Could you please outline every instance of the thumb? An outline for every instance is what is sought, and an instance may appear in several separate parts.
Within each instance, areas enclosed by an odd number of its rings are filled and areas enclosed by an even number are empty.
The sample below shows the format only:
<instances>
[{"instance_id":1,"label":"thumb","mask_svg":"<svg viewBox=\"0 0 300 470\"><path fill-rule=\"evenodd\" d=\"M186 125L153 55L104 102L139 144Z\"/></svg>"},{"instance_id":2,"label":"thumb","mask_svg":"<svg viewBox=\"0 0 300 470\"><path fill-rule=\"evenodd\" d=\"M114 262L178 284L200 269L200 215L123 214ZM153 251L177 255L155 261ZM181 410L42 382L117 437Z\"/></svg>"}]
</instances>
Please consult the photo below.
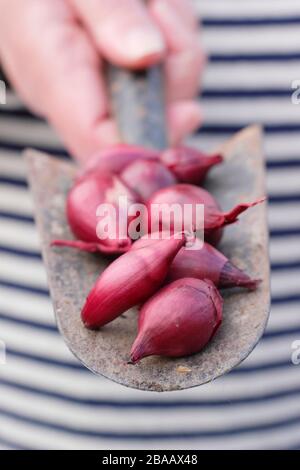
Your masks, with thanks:
<instances>
[{"instance_id":1,"label":"thumb","mask_svg":"<svg viewBox=\"0 0 300 470\"><path fill-rule=\"evenodd\" d=\"M0 9L5 11L4 16L0 14L0 52L1 62L11 82L24 101L32 110L46 118L55 128L72 155L83 161L101 147L115 143L119 140L116 127L109 117L109 105L106 93L104 76L101 72L101 58L85 29L79 25L69 4L61 0L28 0L24 3L17 0L0 0Z\"/></svg>"},{"instance_id":2,"label":"thumb","mask_svg":"<svg viewBox=\"0 0 300 470\"><path fill-rule=\"evenodd\" d=\"M117 65L133 68L138 68L151 65L162 59L165 51L165 45L163 36L151 17L146 8L140 0L70 0L77 13L78 17L83 21L91 34L99 49L106 59Z\"/></svg>"}]
</instances>

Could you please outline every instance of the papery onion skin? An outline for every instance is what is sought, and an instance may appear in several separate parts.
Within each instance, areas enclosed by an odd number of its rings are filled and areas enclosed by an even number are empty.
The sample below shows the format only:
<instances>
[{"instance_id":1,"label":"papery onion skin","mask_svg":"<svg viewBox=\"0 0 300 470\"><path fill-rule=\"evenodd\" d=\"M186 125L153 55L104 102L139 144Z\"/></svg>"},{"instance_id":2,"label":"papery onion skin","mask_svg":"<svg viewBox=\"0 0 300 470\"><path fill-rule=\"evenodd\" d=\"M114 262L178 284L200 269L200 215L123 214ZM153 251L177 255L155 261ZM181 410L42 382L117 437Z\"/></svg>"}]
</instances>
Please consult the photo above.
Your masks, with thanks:
<instances>
[{"instance_id":1,"label":"papery onion skin","mask_svg":"<svg viewBox=\"0 0 300 470\"><path fill-rule=\"evenodd\" d=\"M118 175L130 164L138 160L146 159L150 160L159 161L160 157L160 153L157 151L133 145L125 144L119 144L109 148L103 149L98 152L89 158L86 165L78 175L84 175L90 172L99 171L103 173L114 174Z\"/></svg>"},{"instance_id":2,"label":"papery onion skin","mask_svg":"<svg viewBox=\"0 0 300 470\"><path fill-rule=\"evenodd\" d=\"M203 248L199 250L190 250L182 248L176 256L171 265L168 276L168 281L172 281L186 277L190 277L200 279L210 279L217 287L222 288L243 287L252 290L256 289L261 280L257 279L252 279L244 272L235 266L218 250L209 244L204 242Z\"/></svg>"},{"instance_id":3,"label":"papery onion skin","mask_svg":"<svg viewBox=\"0 0 300 470\"><path fill-rule=\"evenodd\" d=\"M147 206L148 212L148 220L143 222L143 228L147 227L150 233L154 220L152 220L153 215L152 205L159 205L166 204L170 207L174 204L180 205L183 211L185 204L192 206L192 218L187 220L187 226L196 230L203 228L196 225L199 223L196 218L196 205L204 205L204 225L202 219L201 221L204 226L204 230L205 240L213 245L217 245L222 237L224 226L234 223L238 220L238 216L249 208L264 201L266 199L260 199L250 203L240 204L236 206L229 212L222 212L217 201L209 192L202 188L188 184L179 184L160 190L153 195L148 202ZM170 222L169 217L164 217L160 214L158 222L158 228L160 231L167 230L185 230L182 219L178 220L178 224Z\"/></svg>"},{"instance_id":4,"label":"papery onion skin","mask_svg":"<svg viewBox=\"0 0 300 470\"><path fill-rule=\"evenodd\" d=\"M91 291L82 310L82 320L86 327L94 329L99 328L110 322L130 308L145 301L158 290L164 281L167 275L169 267L173 259L185 242L183 235L180 239L174 237L168 240L162 240L150 246L126 253L110 264L100 276Z\"/></svg>"},{"instance_id":5,"label":"papery onion skin","mask_svg":"<svg viewBox=\"0 0 300 470\"><path fill-rule=\"evenodd\" d=\"M132 243L129 236L121 238L118 237L118 231L111 237L100 239L97 233L97 227L101 219L97 215L97 210L100 205L108 203L113 204L118 214L118 197L123 196L127 197L129 204L139 202L139 196L127 187L117 176L113 176L97 171L95 171L78 180L70 190L67 198L66 211L68 222L71 229L77 240L56 240L52 242L52 246L67 246L90 252L94 252L98 251L109 254L116 254L128 251Z\"/></svg>"},{"instance_id":6,"label":"papery onion skin","mask_svg":"<svg viewBox=\"0 0 300 470\"><path fill-rule=\"evenodd\" d=\"M96 213L99 205L105 201L105 195L107 190L112 187L113 182L110 175L102 175L95 173L81 180L73 186L68 194L66 209L67 218L71 229L76 238L88 242L99 242L96 231L97 221Z\"/></svg>"},{"instance_id":7,"label":"papery onion skin","mask_svg":"<svg viewBox=\"0 0 300 470\"><path fill-rule=\"evenodd\" d=\"M144 159L142 160L137 160L126 167L120 175L120 176L127 186L136 192L145 203L157 191L177 183L175 176L164 165L157 161Z\"/></svg>"},{"instance_id":8,"label":"papery onion skin","mask_svg":"<svg viewBox=\"0 0 300 470\"><path fill-rule=\"evenodd\" d=\"M218 291L212 282L189 278L185 278L173 282L160 290L144 304L140 311L138 326L138 334L131 350L131 362L136 363L146 357L155 355L171 357L178 357L187 356L199 352L213 337L221 324L222 318L223 300Z\"/></svg>"},{"instance_id":9,"label":"papery onion skin","mask_svg":"<svg viewBox=\"0 0 300 470\"><path fill-rule=\"evenodd\" d=\"M160 159L169 170L171 170L178 180L183 183L196 184L194 185L201 184L211 169L215 166L223 162L223 158L221 154L208 155L194 148L183 146L166 149L161 155Z\"/></svg>"},{"instance_id":10,"label":"papery onion skin","mask_svg":"<svg viewBox=\"0 0 300 470\"><path fill-rule=\"evenodd\" d=\"M201 249L189 249L185 247L181 248L171 264L167 278L168 282L183 278L210 279L218 288L223 288L242 287L251 290L255 290L262 280L258 279L253 279L243 271L237 267L222 253L210 244L204 242ZM157 239L151 237L151 235L155 237L162 236L167 237L167 232L163 233L146 235L133 243L131 250L138 249L155 243Z\"/></svg>"}]
</instances>

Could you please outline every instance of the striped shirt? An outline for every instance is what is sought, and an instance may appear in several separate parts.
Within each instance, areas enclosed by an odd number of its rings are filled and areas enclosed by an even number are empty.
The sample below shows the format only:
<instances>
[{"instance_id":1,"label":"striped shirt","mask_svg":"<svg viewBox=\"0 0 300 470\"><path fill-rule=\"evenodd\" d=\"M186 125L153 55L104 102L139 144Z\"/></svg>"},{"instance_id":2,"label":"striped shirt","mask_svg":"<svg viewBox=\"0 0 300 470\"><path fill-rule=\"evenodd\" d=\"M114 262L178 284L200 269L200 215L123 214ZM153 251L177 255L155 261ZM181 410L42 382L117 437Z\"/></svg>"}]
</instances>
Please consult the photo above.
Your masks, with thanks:
<instances>
[{"instance_id":1,"label":"striped shirt","mask_svg":"<svg viewBox=\"0 0 300 470\"><path fill-rule=\"evenodd\" d=\"M197 0L195 5L203 20L203 41L210 58L205 74L201 100L205 116L204 126L191 139L192 144L210 150L247 124L262 123L265 129L265 145L268 173L270 244L272 271L272 306L271 317L264 337L249 358L229 374L208 385L186 391L158 394L128 389L92 374L71 355L56 328L34 221L32 202L26 183L25 166L19 152L28 145L54 154L66 154L58 138L46 123L30 114L12 92L8 91L6 105L0 105L0 347L6 345L6 361L1 351L0 363L0 449L236 449L300 449L300 366L292 362L293 348L300 339L300 107L292 103L292 82L300 77L300 3L295 0Z\"/></svg>"}]
</instances>

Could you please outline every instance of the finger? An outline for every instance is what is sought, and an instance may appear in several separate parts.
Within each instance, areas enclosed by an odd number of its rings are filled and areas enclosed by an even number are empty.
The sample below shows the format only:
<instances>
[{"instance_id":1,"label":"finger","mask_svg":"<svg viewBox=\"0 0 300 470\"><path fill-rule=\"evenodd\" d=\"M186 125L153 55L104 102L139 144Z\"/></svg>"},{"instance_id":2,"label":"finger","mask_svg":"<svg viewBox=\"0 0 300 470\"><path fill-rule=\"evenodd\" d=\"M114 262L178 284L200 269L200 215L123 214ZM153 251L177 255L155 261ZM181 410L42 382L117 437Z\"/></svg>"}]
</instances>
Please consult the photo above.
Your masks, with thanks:
<instances>
[{"instance_id":1,"label":"finger","mask_svg":"<svg viewBox=\"0 0 300 470\"><path fill-rule=\"evenodd\" d=\"M167 97L170 101L194 98L199 90L201 72L202 72L205 60L205 56L200 43L196 17L194 17L190 2L186 0L152 0L150 6L150 10L164 34L168 49L168 54L166 62L167 88ZM182 11L185 10L185 15Z\"/></svg>"},{"instance_id":2,"label":"finger","mask_svg":"<svg viewBox=\"0 0 300 470\"><path fill-rule=\"evenodd\" d=\"M190 101L179 101L175 103L170 104L168 108L169 136L169 141L171 145L176 145L180 143L187 136L191 133L195 131L200 125L203 118L202 114L201 109L198 104L194 101Z\"/></svg>"},{"instance_id":3,"label":"finger","mask_svg":"<svg viewBox=\"0 0 300 470\"><path fill-rule=\"evenodd\" d=\"M94 147L93 152L88 153L88 158L92 155L99 149L105 148L120 143L121 139L117 127L116 122L113 118L109 118L104 119L99 122L95 128L95 141L96 145Z\"/></svg>"},{"instance_id":4,"label":"finger","mask_svg":"<svg viewBox=\"0 0 300 470\"><path fill-rule=\"evenodd\" d=\"M72 39L67 47L61 49L60 60L56 60L56 64L50 62L49 65L52 69L51 74L53 79L48 87L48 96L44 104L44 112L51 124L55 127L74 156L81 160L86 158L96 150L99 146L114 142L118 140L117 134L108 118L108 99L106 93L104 81L101 71L101 63L91 44L83 31L76 27L72 33ZM87 60L88 57L92 58L95 53L93 60ZM70 34L62 32L62 36ZM74 26L70 26L71 31Z\"/></svg>"},{"instance_id":5,"label":"finger","mask_svg":"<svg viewBox=\"0 0 300 470\"><path fill-rule=\"evenodd\" d=\"M140 0L70 0L71 4L76 8L77 13L84 23L90 32L100 51L108 60L118 65L133 68L148 66L160 60L164 54L165 50L165 46L164 39L159 29L148 13L146 8Z\"/></svg>"},{"instance_id":6,"label":"finger","mask_svg":"<svg viewBox=\"0 0 300 470\"><path fill-rule=\"evenodd\" d=\"M168 4L173 11L176 11L176 13L181 19L187 28L192 29L194 30L198 28L198 19L196 11L193 4L193 1L189 0L168 0Z\"/></svg>"},{"instance_id":7,"label":"finger","mask_svg":"<svg viewBox=\"0 0 300 470\"><path fill-rule=\"evenodd\" d=\"M170 55L166 62L165 68L166 72L166 79L168 84L167 89L167 100L171 102L177 100L190 99L195 97L199 94L201 87L201 73L204 68L205 60L203 56L202 50L193 49L189 51L178 53L179 54Z\"/></svg>"}]
</instances>

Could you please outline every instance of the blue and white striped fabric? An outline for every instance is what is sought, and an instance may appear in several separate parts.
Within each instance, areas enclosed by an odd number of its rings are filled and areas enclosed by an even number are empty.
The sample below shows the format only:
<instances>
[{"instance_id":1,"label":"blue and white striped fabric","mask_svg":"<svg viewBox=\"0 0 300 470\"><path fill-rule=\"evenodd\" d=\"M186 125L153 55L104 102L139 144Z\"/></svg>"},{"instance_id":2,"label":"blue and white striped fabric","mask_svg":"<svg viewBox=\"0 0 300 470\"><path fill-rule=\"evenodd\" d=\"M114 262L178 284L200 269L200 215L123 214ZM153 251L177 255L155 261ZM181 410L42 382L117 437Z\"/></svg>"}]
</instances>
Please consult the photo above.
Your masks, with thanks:
<instances>
[{"instance_id":1,"label":"blue and white striped fabric","mask_svg":"<svg viewBox=\"0 0 300 470\"><path fill-rule=\"evenodd\" d=\"M259 122L265 126L270 206L269 216L271 237L272 285L273 298L271 319L263 340L247 360L238 368L212 384L187 391L159 394L131 390L95 376L81 366L66 348L56 329L32 213L32 204L26 184L24 164L19 152L28 144L56 154L64 153L59 141L46 124L30 115L13 94L9 93L7 106L0 106L0 338L7 346L7 363L0 367L0 449L114 449L118 448L227 449L300 449L300 366L291 364L292 342L300 339L300 107L291 103L291 82L300 77L300 2L293 0L198 0L195 7L204 20L203 40L211 58L205 75L202 102L205 113L205 125L191 141L201 147L210 148L229 137L233 132L250 123Z\"/></svg>"}]
</instances>

